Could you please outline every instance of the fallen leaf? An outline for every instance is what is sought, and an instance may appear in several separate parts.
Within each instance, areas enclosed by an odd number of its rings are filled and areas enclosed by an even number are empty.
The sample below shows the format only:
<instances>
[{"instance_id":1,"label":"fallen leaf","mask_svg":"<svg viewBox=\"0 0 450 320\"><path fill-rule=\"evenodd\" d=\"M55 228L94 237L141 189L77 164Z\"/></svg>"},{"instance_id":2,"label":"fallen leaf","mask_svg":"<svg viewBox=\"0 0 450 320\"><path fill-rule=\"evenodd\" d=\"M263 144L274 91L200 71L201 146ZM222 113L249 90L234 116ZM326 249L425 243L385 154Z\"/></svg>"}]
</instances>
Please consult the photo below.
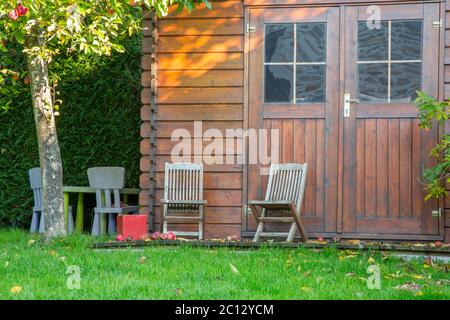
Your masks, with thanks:
<instances>
[{"instance_id":1,"label":"fallen leaf","mask_svg":"<svg viewBox=\"0 0 450 320\"><path fill-rule=\"evenodd\" d=\"M424 258L424 265L431 266L435 265L434 264L432 258L429 256L428 256Z\"/></svg>"},{"instance_id":2,"label":"fallen leaf","mask_svg":"<svg viewBox=\"0 0 450 320\"><path fill-rule=\"evenodd\" d=\"M16 294L20 293L22 291L22 287L20 286L13 286L10 290L11 293Z\"/></svg>"},{"instance_id":3,"label":"fallen leaf","mask_svg":"<svg viewBox=\"0 0 450 320\"><path fill-rule=\"evenodd\" d=\"M350 239L352 240L348 240L347 243L350 244L357 245L361 244L361 240L355 239Z\"/></svg>"},{"instance_id":4,"label":"fallen leaf","mask_svg":"<svg viewBox=\"0 0 450 320\"><path fill-rule=\"evenodd\" d=\"M371 264L375 264L375 259L371 257L368 258L368 263Z\"/></svg>"},{"instance_id":5,"label":"fallen leaf","mask_svg":"<svg viewBox=\"0 0 450 320\"><path fill-rule=\"evenodd\" d=\"M142 264L145 263L146 259L146 258L147 257L143 256L138 259L138 263Z\"/></svg>"},{"instance_id":6,"label":"fallen leaf","mask_svg":"<svg viewBox=\"0 0 450 320\"><path fill-rule=\"evenodd\" d=\"M405 283L407 284L399 285L393 288L400 290L412 291L416 291L420 290L421 286L419 284L413 283Z\"/></svg>"},{"instance_id":7,"label":"fallen leaf","mask_svg":"<svg viewBox=\"0 0 450 320\"><path fill-rule=\"evenodd\" d=\"M63 262L66 260L66 257L64 256L62 256L58 259Z\"/></svg>"},{"instance_id":8,"label":"fallen leaf","mask_svg":"<svg viewBox=\"0 0 450 320\"><path fill-rule=\"evenodd\" d=\"M307 271L303 273L303 276L306 277L310 275L311 271Z\"/></svg>"},{"instance_id":9,"label":"fallen leaf","mask_svg":"<svg viewBox=\"0 0 450 320\"><path fill-rule=\"evenodd\" d=\"M308 287L302 287L299 289L305 292L308 292L312 291L312 288Z\"/></svg>"},{"instance_id":10,"label":"fallen leaf","mask_svg":"<svg viewBox=\"0 0 450 320\"><path fill-rule=\"evenodd\" d=\"M390 256L390 255L389 253L385 251L381 251L382 258L382 262L383 261L387 260Z\"/></svg>"},{"instance_id":11,"label":"fallen leaf","mask_svg":"<svg viewBox=\"0 0 450 320\"><path fill-rule=\"evenodd\" d=\"M423 296L423 292L421 291L417 291L415 294L415 296Z\"/></svg>"},{"instance_id":12,"label":"fallen leaf","mask_svg":"<svg viewBox=\"0 0 450 320\"><path fill-rule=\"evenodd\" d=\"M239 274L239 270L232 264L230 263L229 265L232 272L236 274Z\"/></svg>"},{"instance_id":13,"label":"fallen leaf","mask_svg":"<svg viewBox=\"0 0 450 320\"><path fill-rule=\"evenodd\" d=\"M36 241L37 240L31 239L28 241L28 245L33 245Z\"/></svg>"},{"instance_id":14,"label":"fallen leaf","mask_svg":"<svg viewBox=\"0 0 450 320\"><path fill-rule=\"evenodd\" d=\"M352 277L356 274L351 272L349 273L348 273L344 276L351 277Z\"/></svg>"},{"instance_id":15,"label":"fallen leaf","mask_svg":"<svg viewBox=\"0 0 450 320\"><path fill-rule=\"evenodd\" d=\"M424 279L424 276L420 275L411 275L412 278L420 280L420 279Z\"/></svg>"},{"instance_id":16,"label":"fallen leaf","mask_svg":"<svg viewBox=\"0 0 450 320\"><path fill-rule=\"evenodd\" d=\"M58 256L57 252L54 250L50 250L49 253L50 255L54 256Z\"/></svg>"}]
</instances>

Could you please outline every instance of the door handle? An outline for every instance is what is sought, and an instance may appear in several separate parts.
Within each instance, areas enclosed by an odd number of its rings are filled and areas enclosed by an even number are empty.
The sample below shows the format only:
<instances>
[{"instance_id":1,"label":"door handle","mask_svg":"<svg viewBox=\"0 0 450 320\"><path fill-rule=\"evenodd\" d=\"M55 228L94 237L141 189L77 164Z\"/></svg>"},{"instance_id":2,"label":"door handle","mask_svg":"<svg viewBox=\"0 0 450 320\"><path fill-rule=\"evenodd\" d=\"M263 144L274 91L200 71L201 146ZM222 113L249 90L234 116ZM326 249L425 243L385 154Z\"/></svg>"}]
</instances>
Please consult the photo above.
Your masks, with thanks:
<instances>
[{"instance_id":1,"label":"door handle","mask_svg":"<svg viewBox=\"0 0 450 320\"><path fill-rule=\"evenodd\" d=\"M349 93L345 93L344 96L344 118L350 117L350 103L352 102L359 103L359 99L352 99L350 94Z\"/></svg>"}]
</instances>

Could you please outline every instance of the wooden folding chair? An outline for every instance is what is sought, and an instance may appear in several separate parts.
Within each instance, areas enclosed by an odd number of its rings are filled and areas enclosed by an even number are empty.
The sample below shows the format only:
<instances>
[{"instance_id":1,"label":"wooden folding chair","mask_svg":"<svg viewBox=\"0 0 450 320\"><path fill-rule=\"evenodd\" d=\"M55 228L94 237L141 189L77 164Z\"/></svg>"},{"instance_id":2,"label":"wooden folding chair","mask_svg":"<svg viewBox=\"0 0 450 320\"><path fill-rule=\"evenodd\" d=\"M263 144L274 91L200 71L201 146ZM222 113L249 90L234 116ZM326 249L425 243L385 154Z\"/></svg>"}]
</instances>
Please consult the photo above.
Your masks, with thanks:
<instances>
[{"instance_id":1,"label":"wooden folding chair","mask_svg":"<svg viewBox=\"0 0 450 320\"><path fill-rule=\"evenodd\" d=\"M165 163L165 174L164 197L161 201L163 206L162 221L162 232L167 232L167 227L169 222L182 221L192 221L198 223L198 232L186 231L174 231L175 234L181 236L193 236L203 239L203 231L204 213L206 209L207 200L203 200L203 165L192 163Z\"/></svg>"},{"instance_id":2,"label":"wooden folding chair","mask_svg":"<svg viewBox=\"0 0 450 320\"><path fill-rule=\"evenodd\" d=\"M249 206L258 223L258 225L253 242L259 241L259 237L276 237L287 236L287 241L290 242L294 239L297 227L302 237L302 241L308 240L305 230L301 221L300 214L305 187L307 168L307 164L296 164L291 163L287 164L272 164L269 173L269 177L265 199L264 201L250 201ZM266 222L275 222L292 223L288 232L264 232ZM259 206L262 212L257 211Z\"/></svg>"},{"instance_id":3,"label":"wooden folding chair","mask_svg":"<svg viewBox=\"0 0 450 320\"><path fill-rule=\"evenodd\" d=\"M87 170L90 187L95 189L96 193L96 206L94 209L94 218L92 230L92 235L97 236L101 235L101 215L108 214L108 234L113 235L116 233L116 218L118 214L126 214L132 212L138 212L139 208L138 206L121 206L120 199L120 190L124 188L125 180L125 169L121 167L94 167Z\"/></svg>"}]
</instances>

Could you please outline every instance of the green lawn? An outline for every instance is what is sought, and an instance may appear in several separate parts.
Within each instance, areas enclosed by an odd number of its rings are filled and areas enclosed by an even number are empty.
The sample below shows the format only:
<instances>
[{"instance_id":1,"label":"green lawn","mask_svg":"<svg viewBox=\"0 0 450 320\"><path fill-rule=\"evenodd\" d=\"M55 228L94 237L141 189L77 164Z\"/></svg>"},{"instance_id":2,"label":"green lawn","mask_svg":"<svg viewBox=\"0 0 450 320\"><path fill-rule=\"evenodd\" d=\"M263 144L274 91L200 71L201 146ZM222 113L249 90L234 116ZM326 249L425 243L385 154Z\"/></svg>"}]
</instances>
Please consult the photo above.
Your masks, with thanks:
<instances>
[{"instance_id":1,"label":"green lawn","mask_svg":"<svg viewBox=\"0 0 450 320\"><path fill-rule=\"evenodd\" d=\"M141 250L131 249L113 250L92 250L89 245L95 240L87 236L70 237L59 240L50 245L44 245L38 240L34 243L29 239L39 239L22 231L4 229L0 234L0 299L450 299L450 274L447 266L441 263L427 264L422 260L406 262L385 253L339 251L333 248L323 250L266 248L252 251L241 251L222 248L216 249L181 247L148 247ZM371 290L367 288L367 267L372 264L378 265L381 271L381 290ZM67 289L67 267L73 265L80 266L81 289Z\"/></svg>"}]
</instances>

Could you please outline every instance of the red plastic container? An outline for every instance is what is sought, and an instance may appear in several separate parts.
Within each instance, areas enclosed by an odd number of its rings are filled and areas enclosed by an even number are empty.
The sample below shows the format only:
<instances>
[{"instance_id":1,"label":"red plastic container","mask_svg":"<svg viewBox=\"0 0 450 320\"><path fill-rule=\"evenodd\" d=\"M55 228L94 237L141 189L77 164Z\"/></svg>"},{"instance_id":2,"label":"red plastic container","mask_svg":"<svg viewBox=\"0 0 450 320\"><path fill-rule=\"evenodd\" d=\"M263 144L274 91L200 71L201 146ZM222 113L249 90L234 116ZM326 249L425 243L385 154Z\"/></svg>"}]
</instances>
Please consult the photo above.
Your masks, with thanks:
<instances>
[{"instance_id":1,"label":"red plastic container","mask_svg":"<svg viewBox=\"0 0 450 320\"><path fill-rule=\"evenodd\" d=\"M121 235L126 239L131 236L133 240L139 240L140 238L148 233L147 215L138 214L140 215L117 215L117 234Z\"/></svg>"}]
</instances>

